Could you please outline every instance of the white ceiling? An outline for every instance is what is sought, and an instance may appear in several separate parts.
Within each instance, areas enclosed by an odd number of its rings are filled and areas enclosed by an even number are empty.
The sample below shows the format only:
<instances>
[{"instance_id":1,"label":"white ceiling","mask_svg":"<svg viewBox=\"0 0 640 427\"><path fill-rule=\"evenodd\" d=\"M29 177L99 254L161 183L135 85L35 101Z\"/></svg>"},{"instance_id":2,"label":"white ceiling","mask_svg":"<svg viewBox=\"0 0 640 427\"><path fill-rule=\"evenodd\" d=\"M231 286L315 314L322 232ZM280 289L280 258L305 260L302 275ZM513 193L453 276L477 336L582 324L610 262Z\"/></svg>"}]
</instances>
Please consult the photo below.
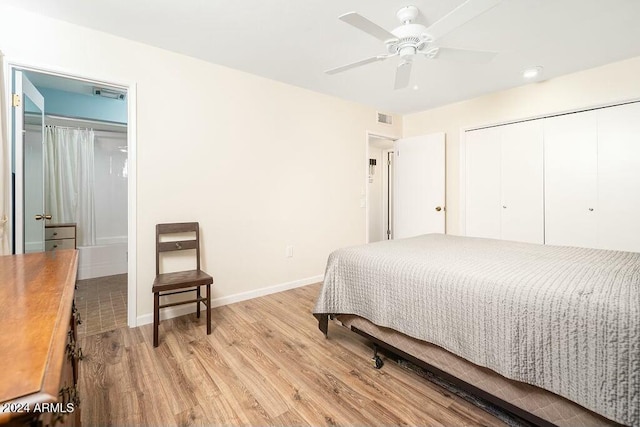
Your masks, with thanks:
<instances>
[{"instance_id":1,"label":"white ceiling","mask_svg":"<svg viewBox=\"0 0 640 427\"><path fill-rule=\"evenodd\" d=\"M251 0L231 1L209 0L1 0L25 9L280 81L369 105L386 112L405 113L418 111L524 84L520 72L529 66L543 65L545 79L640 55L640 0L504 0L497 6L441 39L439 44L446 46L499 52L489 64L474 65L416 58L409 88L397 91L392 90L398 57L334 75L325 75L326 70L385 52L383 43L336 18L343 13L355 11L389 30L399 25L394 13L401 7L412 3L422 11L419 21L427 26L465 1L461 0Z\"/></svg>"}]
</instances>

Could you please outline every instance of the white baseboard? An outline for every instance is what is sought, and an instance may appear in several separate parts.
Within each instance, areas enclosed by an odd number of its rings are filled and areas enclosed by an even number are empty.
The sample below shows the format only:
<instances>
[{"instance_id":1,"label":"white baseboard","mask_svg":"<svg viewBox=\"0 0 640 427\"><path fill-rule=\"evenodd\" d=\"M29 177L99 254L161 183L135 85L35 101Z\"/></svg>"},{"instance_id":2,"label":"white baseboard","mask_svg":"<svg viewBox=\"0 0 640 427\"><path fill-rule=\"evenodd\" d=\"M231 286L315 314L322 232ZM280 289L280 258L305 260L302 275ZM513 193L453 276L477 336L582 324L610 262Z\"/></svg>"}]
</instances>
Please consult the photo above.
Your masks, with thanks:
<instances>
[{"instance_id":1,"label":"white baseboard","mask_svg":"<svg viewBox=\"0 0 640 427\"><path fill-rule=\"evenodd\" d=\"M319 275L311 277L280 284L270 286L254 290L212 299L211 304L212 308L230 304L268 295L308 285L322 281L325 276ZM163 309L160 313L160 319L164 320L192 313L196 311L194 304L180 306ZM137 317L136 325L138 326L153 323L153 313L148 313Z\"/></svg>"}]
</instances>

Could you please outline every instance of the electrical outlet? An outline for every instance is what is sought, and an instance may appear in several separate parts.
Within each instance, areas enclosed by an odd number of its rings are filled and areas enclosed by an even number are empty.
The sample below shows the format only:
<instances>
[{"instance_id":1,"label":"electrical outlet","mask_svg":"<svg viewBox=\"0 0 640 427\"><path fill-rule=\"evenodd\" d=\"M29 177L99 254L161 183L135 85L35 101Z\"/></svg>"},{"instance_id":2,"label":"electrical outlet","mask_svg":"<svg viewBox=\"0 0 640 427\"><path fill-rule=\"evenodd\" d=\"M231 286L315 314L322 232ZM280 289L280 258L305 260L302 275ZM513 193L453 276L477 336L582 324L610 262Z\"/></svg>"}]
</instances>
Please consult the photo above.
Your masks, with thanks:
<instances>
[{"instance_id":1,"label":"electrical outlet","mask_svg":"<svg viewBox=\"0 0 640 427\"><path fill-rule=\"evenodd\" d=\"M288 245L287 247L286 245L286 257L288 258L292 258L293 256L293 247L292 245Z\"/></svg>"}]
</instances>

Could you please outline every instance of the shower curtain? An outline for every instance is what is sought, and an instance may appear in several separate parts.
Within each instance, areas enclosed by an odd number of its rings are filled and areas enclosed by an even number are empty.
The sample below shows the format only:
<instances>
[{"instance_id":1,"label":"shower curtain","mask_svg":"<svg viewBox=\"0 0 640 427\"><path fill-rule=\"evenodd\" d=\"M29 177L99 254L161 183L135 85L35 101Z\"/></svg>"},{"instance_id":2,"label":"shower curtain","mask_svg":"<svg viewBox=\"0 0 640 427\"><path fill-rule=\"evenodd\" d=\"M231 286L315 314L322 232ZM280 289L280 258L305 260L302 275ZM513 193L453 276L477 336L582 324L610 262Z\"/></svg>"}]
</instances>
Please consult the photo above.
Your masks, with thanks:
<instances>
[{"instance_id":1,"label":"shower curtain","mask_svg":"<svg viewBox=\"0 0 640 427\"><path fill-rule=\"evenodd\" d=\"M51 214L54 223L77 223L77 246L90 246L96 244L94 190L95 186L94 171L94 131L90 129L76 129L52 126L47 126L45 130L45 200L46 212Z\"/></svg>"}]
</instances>

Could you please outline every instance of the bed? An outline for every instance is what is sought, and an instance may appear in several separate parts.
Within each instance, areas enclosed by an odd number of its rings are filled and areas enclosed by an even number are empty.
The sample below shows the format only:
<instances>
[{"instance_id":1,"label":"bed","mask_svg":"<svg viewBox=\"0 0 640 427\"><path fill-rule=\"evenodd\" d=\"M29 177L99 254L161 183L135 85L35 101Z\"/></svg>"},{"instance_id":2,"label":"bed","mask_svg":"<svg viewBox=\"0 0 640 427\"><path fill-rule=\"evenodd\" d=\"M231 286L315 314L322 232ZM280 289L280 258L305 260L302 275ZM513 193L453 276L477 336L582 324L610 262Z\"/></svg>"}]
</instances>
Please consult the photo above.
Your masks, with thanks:
<instances>
[{"instance_id":1,"label":"bed","mask_svg":"<svg viewBox=\"0 0 640 427\"><path fill-rule=\"evenodd\" d=\"M328 259L324 282L314 309L321 332L328 333L327 317L332 316L349 328L464 385L536 424L575 425L640 425L640 253L542 245L435 234L411 238L381 242L337 250Z\"/></svg>"}]
</instances>

